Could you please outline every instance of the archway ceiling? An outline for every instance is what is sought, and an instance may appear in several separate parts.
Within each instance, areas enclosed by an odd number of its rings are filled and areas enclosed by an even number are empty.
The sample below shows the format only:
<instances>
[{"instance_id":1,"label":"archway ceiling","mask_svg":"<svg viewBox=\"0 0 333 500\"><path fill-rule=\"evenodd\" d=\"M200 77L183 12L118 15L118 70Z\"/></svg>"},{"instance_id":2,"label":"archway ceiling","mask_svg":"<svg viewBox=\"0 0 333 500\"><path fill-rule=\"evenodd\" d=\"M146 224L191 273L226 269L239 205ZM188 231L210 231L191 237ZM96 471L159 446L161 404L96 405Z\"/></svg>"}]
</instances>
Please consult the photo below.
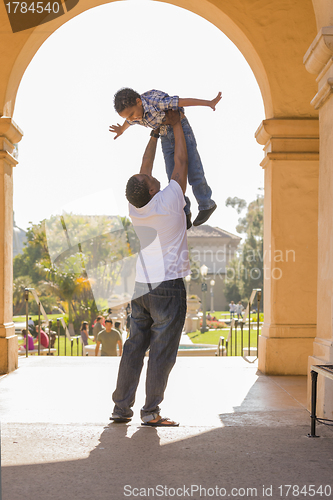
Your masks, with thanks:
<instances>
[{"instance_id":1,"label":"archway ceiling","mask_svg":"<svg viewBox=\"0 0 333 500\"><path fill-rule=\"evenodd\" d=\"M309 103L317 91L314 77L307 72L303 64L303 57L317 32L315 17L311 0L175 0L167 2L191 11L203 17L221 29L237 46L249 63L256 77L262 93L265 106L266 118L279 117L316 117L317 113ZM34 55L42 44L56 29L75 16L89 9L108 2L97 0L80 0L76 7L66 14L42 26L12 34L4 3L0 3L0 65L1 69L0 90L1 115L12 116L18 87L25 70Z\"/></svg>"}]
</instances>

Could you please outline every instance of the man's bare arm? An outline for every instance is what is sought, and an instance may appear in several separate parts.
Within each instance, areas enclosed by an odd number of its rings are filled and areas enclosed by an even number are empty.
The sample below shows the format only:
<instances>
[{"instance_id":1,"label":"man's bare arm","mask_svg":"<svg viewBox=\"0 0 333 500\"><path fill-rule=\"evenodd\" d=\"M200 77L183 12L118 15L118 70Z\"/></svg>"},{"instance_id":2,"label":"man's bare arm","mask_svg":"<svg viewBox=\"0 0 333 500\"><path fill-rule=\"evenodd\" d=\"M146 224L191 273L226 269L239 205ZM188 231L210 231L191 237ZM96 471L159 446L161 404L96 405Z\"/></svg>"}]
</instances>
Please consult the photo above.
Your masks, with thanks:
<instances>
[{"instance_id":1,"label":"man's bare arm","mask_svg":"<svg viewBox=\"0 0 333 500\"><path fill-rule=\"evenodd\" d=\"M154 137L150 137L150 139L147 146L142 159L142 163L140 171L140 175L141 174L151 175L152 173L153 165L155 157L157 144L158 139ZM156 129L155 133L159 132L159 129Z\"/></svg>"},{"instance_id":2,"label":"man's bare arm","mask_svg":"<svg viewBox=\"0 0 333 500\"><path fill-rule=\"evenodd\" d=\"M184 135L180 119L179 111L167 111L166 114L166 123L172 125L175 139L174 162L174 169L172 174L171 179L175 180L180 186L184 194L186 190L188 169L188 158L186 144Z\"/></svg>"},{"instance_id":3,"label":"man's bare arm","mask_svg":"<svg viewBox=\"0 0 333 500\"><path fill-rule=\"evenodd\" d=\"M123 349L122 342L123 341L119 340L117 342L119 350L119 356L122 356L122 351Z\"/></svg>"},{"instance_id":4,"label":"man's bare arm","mask_svg":"<svg viewBox=\"0 0 333 500\"><path fill-rule=\"evenodd\" d=\"M98 354L101 342L97 341L95 351L95 356L98 356Z\"/></svg>"}]
</instances>

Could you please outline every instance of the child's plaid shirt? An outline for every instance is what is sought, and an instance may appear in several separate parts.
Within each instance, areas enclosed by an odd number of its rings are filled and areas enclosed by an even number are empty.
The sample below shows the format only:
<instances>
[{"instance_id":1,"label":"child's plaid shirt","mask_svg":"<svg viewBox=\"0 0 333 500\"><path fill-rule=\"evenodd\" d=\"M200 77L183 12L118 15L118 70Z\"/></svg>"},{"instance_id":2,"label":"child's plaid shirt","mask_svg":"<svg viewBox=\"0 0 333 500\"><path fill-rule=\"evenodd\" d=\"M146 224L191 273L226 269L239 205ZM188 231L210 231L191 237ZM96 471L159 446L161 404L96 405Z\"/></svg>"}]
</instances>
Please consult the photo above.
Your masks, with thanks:
<instances>
[{"instance_id":1,"label":"child's plaid shirt","mask_svg":"<svg viewBox=\"0 0 333 500\"><path fill-rule=\"evenodd\" d=\"M143 116L141 120L126 121L131 125L138 124L155 129L160 127L160 135L166 135L166 126L162 124L165 117L165 111L170 109L175 110L179 109L184 113L184 108L179 108L179 96L174 96L170 97L167 93L157 90L150 90L150 91L143 93L140 97L142 101L143 109Z\"/></svg>"}]
</instances>

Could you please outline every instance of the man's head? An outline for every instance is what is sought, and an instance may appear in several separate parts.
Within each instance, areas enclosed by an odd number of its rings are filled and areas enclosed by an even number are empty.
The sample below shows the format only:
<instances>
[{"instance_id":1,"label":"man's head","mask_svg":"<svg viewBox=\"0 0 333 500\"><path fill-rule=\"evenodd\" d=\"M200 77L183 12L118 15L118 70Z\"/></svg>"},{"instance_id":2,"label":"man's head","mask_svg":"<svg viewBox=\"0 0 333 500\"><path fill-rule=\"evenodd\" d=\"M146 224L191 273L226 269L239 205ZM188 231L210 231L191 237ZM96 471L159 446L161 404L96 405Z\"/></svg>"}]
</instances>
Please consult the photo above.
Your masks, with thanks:
<instances>
[{"instance_id":1,"label":"man's head","mask_svg":"<svg viewBox=\"0 0 333 500\"><path fill-rule=\"evenodd\" d=\"M118 320L116 323L115 321L115 327L116 329L120 329L121 324Z\"/></svg>"},{"instance_id":2,"label":"man's head","mask_svg":"<svg viewBox=\"0 0 333 500\"><path fill-rule=\"evenodd\" d=\"M111 319L106 319L105 322L105 330L108 332L110 332L112 328L112 325L113 323Z\"/></svg>"},{"instance_id":3,"label":"man's head","mask_svg":"<svg viewBox=\"0 0 333 500\"><path fill-rule=\"evenodd\" d=\"M146 205L153 197L156 194L160 191L160 182L155 178L149 175L143 174L136 174L129 179L126 186L126 198L131 204L137 208L140 208Z\"/></svg>"},{"instance_id":4,"label":"man's head","mask_svg":"<svg viewBox=\"0 0 333 500\"><path fill-rule=\"evenodd\" d=\"M142 102L140 96L137 92L132 89L128 88L123 88L116 93L114 97L114 107L117 113L123 118L130 121L142 119L143 115L143 107Z\"/></svg>"},{"instance_id":5,"label":"man's head","mask_svg":"<svg viewBox=\"0 0 333 500\"><path fill-rule=\"evenodd\" d=\"M96 320L96 322L102 323L103 319L104 319L103 316L101 316L99 315Z\"/></svg>"}]
</instances>

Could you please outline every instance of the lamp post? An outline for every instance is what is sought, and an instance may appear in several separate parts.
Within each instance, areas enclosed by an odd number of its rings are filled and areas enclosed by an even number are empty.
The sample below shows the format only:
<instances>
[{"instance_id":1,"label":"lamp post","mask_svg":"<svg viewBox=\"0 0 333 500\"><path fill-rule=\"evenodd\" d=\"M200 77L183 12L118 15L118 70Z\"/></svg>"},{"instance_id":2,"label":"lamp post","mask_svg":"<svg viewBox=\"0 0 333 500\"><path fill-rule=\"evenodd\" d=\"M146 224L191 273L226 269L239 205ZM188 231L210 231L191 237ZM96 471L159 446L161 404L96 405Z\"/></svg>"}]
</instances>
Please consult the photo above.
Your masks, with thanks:
<instances>
[{"instance_id":1,"label":"lamp post","mask_svg":"<svg viewBox=\"0 0 333 500\"><path fill-rule=\"evenodd\" d=\"M189 294L189 290L191 279L191 275L187 275L185 278L186 284L186 293L188 299Z\"/></svg>"},{"instance_id":2,"label":"lamp post","mask_svg":"<svg viewBox=\"0 0 333 500\"><path fill-rule=\"evenodd\" d=\"M25 288L24 293L25 293L26 309L26 357L28 357L29 342L28 335L29 331L28 326L28 307L29 293L29 289L27 288Z\"/></svg>"},{"instance_id":3,"label":"lamp post","mask_svg":"<svg viewBox=\"0 0 333 500\"><path fill-rule=\"evenodd\" d=\"M201 331L201 333L205 333L207 331L206 318L206 299L207 285L205 281L207 275L208 269L206 265L202 265L200 268L200 273L202 277L203 282L201 286L202 296L202 297L203 319Z\"/></svg>"},{"instance_id":4,"label":"lamp post","mask_svg":"<svg viewBox=\"0 0 333 500\"><path fill-rule=\"evenodd\" d=\"M210 291L211 295L211 308L210 306L211 312L214 312L214 293L213 289L214 290L215 281L213 278L210 282L211 287Z\"/></svg>"}]
</instances>

